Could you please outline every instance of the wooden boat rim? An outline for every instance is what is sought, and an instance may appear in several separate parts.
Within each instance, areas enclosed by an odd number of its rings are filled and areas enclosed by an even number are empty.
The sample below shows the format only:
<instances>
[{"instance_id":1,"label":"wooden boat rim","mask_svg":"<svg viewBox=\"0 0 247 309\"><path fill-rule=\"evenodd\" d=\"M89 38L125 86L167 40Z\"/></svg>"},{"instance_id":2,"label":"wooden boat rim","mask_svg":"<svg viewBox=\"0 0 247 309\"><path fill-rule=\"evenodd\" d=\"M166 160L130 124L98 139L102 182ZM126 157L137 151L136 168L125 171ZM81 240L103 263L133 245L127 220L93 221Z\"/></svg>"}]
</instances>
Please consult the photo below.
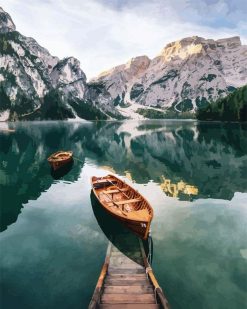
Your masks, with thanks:
<instances>
[{"instance_id":1,"label":"wooden boat rim","mask_svg":"<svg viewBox=\"0 0 247 309\"><path fill-rule=\"evenodd\" d=\"M49 162L62 161L69 159L71 156L72 158L73 152L71 151L58 151L49 156L49 158L47 159Z\"/></svg>"}]
</instances>

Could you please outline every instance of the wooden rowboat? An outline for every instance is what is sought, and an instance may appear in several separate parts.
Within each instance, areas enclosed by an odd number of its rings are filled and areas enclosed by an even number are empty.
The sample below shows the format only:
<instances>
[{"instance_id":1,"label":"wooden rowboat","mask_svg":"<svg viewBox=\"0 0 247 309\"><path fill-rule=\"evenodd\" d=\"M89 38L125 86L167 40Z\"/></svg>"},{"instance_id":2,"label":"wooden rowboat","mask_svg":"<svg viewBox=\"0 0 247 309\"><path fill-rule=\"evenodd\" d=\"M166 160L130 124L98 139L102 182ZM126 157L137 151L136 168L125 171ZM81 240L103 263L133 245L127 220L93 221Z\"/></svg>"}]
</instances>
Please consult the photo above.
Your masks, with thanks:
<instances>
[{"instance_id":1,"label":"wooden rowboat","mask_svg":"<svg viewBox=\"0 0 247 309\"><path fill-rule=\"evenodd\" d=\"M71 151L59 151L55 153L54 153L47 159L49 163L53 169L54 171L66 165L72 161L73 159L73 152Z\"/></svg>"},{"instance_id":2,"label":"wooden rowboat","mask_svg":"<svg viewBox=\"0 0 247 309\"><path fill-rule=\"evenodd\" d=\"M132 231L136 234L143 239L147 239L149 234L150 226L153 216L153 209L145 198L138 192L133 188L123 181L115 176L111 175L108 175L104 177L92 177L91 181L92 183L92 188L95 195L101 205L106 211L119 220Z\"/></svg>"}]
</instances>

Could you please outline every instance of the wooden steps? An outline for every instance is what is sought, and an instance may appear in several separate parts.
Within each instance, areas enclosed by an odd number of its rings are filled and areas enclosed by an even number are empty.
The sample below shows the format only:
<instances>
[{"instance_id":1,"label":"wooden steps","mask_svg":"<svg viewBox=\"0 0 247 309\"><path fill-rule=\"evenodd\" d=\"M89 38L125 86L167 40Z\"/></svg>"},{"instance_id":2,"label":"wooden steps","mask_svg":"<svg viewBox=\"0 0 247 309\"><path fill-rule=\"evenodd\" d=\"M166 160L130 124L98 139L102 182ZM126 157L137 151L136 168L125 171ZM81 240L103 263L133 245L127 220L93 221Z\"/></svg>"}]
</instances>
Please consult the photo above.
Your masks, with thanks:
<instances>
[{"instance_id":1,"label":"wooden steps","mask_svg":"<svg viewBox=\"0 0 247 309\"><path fill-rule=\"evenodd\" d=\"M140 251L130 252L129 257L120 251L114 246L112 244L109 256L109 264L102 288L98 308L107 309L117 309L124 308L135 309L144 308L157 309L161 306L157 304L154 292L154 288L147 276L143 262L142 256ZM133 244L129 244L130 248Z\"/></svg>"},{"instance_id":2,"label":"wooden steps","mask_svg":"<svg viewBox=\"0 0 247 309\"><path fill-rule=\"evenodd\" d=\"M156 303L154 293L154 289L146 274L140 252L132 252L131 257L134 256L135 258L130 258L117 249L116 247L112 246L108 270L104 283L99 308L107 309L134 308L136 309L141 308L156 308L154 309L161 308Z\"/></svg>"},{"instance_id":3,"label":"wooden steps","mask_svg":"<svg viewBox=\"0 0 247 309\"><path fill-rule=\"evenodd\" d=\"M161 309L159 308L170 309L167 301L153 274L152 270L147 260L145 252L142 243L136 238L129 239L125 238L121 238L121 247L119 242L117 247L110 242L108 248L105 263L103 267L91 301L89 305L89 309ZM160 301L162 297L165 301Z\"/></svg>"},{"instance_id":4,"label":"wooden steps","mask_svg":"<svg viewBox=\"0 0 247 309\"><path fill-rule=\"evenodd\" d=\"M118 286L114 285L110 286L105 286L104 290L104 294L110 294L114 293L119 294L128 294L126 293L138 294L142 293L142 292L146 294L153 294L153 289L151 285L143 285L131 286L128 284L129 285L124 285ZM126 284L125 282L121 284Z\"/></svg>"}]
</instances>

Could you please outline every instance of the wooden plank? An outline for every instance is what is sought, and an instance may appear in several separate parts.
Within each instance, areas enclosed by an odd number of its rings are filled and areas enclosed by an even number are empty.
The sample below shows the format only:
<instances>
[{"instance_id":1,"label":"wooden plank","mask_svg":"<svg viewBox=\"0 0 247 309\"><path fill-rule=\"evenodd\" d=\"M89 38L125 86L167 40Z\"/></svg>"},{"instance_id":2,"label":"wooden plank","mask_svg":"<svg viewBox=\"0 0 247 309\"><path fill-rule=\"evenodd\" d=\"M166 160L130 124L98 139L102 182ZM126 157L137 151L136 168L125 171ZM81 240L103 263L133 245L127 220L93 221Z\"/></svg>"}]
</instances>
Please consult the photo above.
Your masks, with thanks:
<instances>
[{"instance_id":1,"label":"wooden plank","mask_svg":"<svg viewBox=\"0 0 247 309\"><path fill-rule=\"evenodd\" d=\"M120 255L111 255L111 260L121 259L126 261L130 261L136 263L137 261L143 265L143 260L140 258L142 257L132 258L132 256L127 256L123 254Z\"/></svg>"},{"instance_id":2,"label":"wooden plank","mask_svg":"<svg viewBox=\"0 0 247 309\"><path fill-rule=\"evenodd\" d=\"M119 279L117 280L125 279L130 280L143 279L147 279L147 275L145 274L133 274L135 275L131 274L110 274L106 276L108 277L106 278L111 279Z\"/></svg>"},{"instance_id":3,"label":"wooden plank","mask_svg":"<svg viewBox=\"0 0 247 309\"><path fill-rule=\"evenodd\" d=\"M142 269L124 268L121 268L109 267L108 270L108 274L140 274L145 273L145 271L142 267Z\"/></svg>"},{"instance_id":4,"label":"wooden plank","mask_svg":"<svg viewBox=\"0 0 247 309\"><path fill-rule=\"evenodd\" d=\"M159 304L100 304L99 307L101 309L159 309L161 308Z\"/></svg>"},{"instance_id":5,"label":"wooden plank","mask_svg":"<svg viewBox=\"0 0 247 309\"><path fill-rule=\"evenodd\" d=\"M107 182L105 183L108 183L110 181L116 181L116 179L112 178L107 178L109 179L105 178L102 178L104 179L99 179L95 181L91 182L94 184Z\"/></svg>"},{"instance_id":6,"label":"wooden plank","mask_svg":"<svg viewBox=\"0 0 247 309\"><path fill-rule=\"evenodd\" d=\"M150 294L140 294L142 295L136 294L103 294L101 298L101 303L143 303L148 304L146 303L153 304L151 303L155 304L155 299L154 295Z\"/></svg>"},{"instance_id":7,"label":"wooden plank","mask_svg":"<svg viewBox=\"0 0 247 309\"><path fill-rule=\"evenodd\" d=\"M144 267L143 262L140 258L136 258L133 260L127 257L123 256L122 256L118 255L120 256L115 256L111 258L111 263L114 264L118 263L121 264L125 263L127 264L131 264L135 265L135 264Z\"/></svg>"},{"instance_id":8,"label":"wooden plank","mask_svg":"<svg viewBox=\"0 0 247 309\"><path fill-rule=\"evenodd\" d=\"M141 267L143 268L144 266L142 262L139 258L135 260L133 260L127 257L123 256L113 256L115 257L111 257L110 261L110 265L124 265L122 264L126 265L133 265L133 266L135 265L139 267ZM128 268L127 266L125 267Z\"/></svg>"},{"instance_id":9,"label":"wooden plank","mask_svg":"<svg viewBox=\"0 0 247 309\"><path fill-rule=\"evenodd\" d=\"M103 293L110 294L115 294L113 293L120 294L153 294L154 292L153 288L149 286L143 285L139 285L141 286L106 286L103 291Z\"/></svg>"},{"instance_id":10,"label":"wooden plank","mask_svg":"<svg viewBox=\"0 0 247 309\"><path fill-rule=\"evenodd\" d=\"M114 202L118 205L121 205L126 204L138 202L142 201L142 199L141 198L137 198L135 199L123 200L118 202Z\"/></svg>"},{"instance_id":11,"label":"wooden plank","mask_svg":"<svg viewBox=\"0 0 247 309\"><path fill-rule=\"evenodd\" d=\"M128 269L126 268L130 269L139 270L137 269L141 270L144 269L141 265L132 263L121 263L121 262L119 263L115 262L114 264L114 262L109 265L109 269Z\"/></svg>"},{"instance_id":12,"label":"wooden plank","mask_svg":"<svg viewBox=\"0 0 247 309\"><path fill-rule=\"evenodd\" d=\"M114 252L112 249L111 255L112 257L117 256L124 256L134 258L141 258L141 254L140 252L136 252L126 251L124 253L120 252L117 248Z\"/></svg>"},{"instance_id":13,"label":"wooden plank","mask_svg":"<svg viewBox=\"0 0 247 309\"><path fill-rule=\"evenodd\" d=\"M123 263L130 263L139 265L144 266L143 264L143 260L139 257L134 259L131 259L131 258L124 255L119 255L117 256L111 256L111 258L110 262L113 263L117 263L117 262L122 264Z\"/></svg>"},{"instance_id":14,"label":"wooden plank","mask_svg":"<svg viewBox=\"0 0 247 309\"><path fill-rule=\"evenodd\" d=\"M126 280L110 279L106 278L104 285L105 286L138 286L142 285L144 286L148 286L152 287L152 286L148 280L146 279Z\"/></svg>"}]
</instances>

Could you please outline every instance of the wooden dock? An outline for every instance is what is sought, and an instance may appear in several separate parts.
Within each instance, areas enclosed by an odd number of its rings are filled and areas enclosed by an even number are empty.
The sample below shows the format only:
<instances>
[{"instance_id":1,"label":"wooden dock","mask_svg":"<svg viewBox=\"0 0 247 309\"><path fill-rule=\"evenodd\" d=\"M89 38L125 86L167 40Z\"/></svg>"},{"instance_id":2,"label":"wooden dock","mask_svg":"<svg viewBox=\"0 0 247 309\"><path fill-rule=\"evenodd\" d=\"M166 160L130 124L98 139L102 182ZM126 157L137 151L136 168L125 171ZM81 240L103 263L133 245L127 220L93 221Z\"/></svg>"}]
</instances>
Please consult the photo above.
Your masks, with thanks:
<instances>
[{"instance_id":1,"label":"wooden dock","mask_svg":"<svg viewBox=\"0 0 247 309\"><path fill-rule=\"evenodd\" d=\"M123 250L109 242L104 265L103 266L91 301L89 305L89 309L101 308L102 309L118 309L122 308L131 309L148 309L169 308L168 302L162 290L159 286L156 280L151 267L146 256L142 241L135 237L138 246L133 246L133 243L127 243L127 247Z\"/></svg>"}]
</instances>

